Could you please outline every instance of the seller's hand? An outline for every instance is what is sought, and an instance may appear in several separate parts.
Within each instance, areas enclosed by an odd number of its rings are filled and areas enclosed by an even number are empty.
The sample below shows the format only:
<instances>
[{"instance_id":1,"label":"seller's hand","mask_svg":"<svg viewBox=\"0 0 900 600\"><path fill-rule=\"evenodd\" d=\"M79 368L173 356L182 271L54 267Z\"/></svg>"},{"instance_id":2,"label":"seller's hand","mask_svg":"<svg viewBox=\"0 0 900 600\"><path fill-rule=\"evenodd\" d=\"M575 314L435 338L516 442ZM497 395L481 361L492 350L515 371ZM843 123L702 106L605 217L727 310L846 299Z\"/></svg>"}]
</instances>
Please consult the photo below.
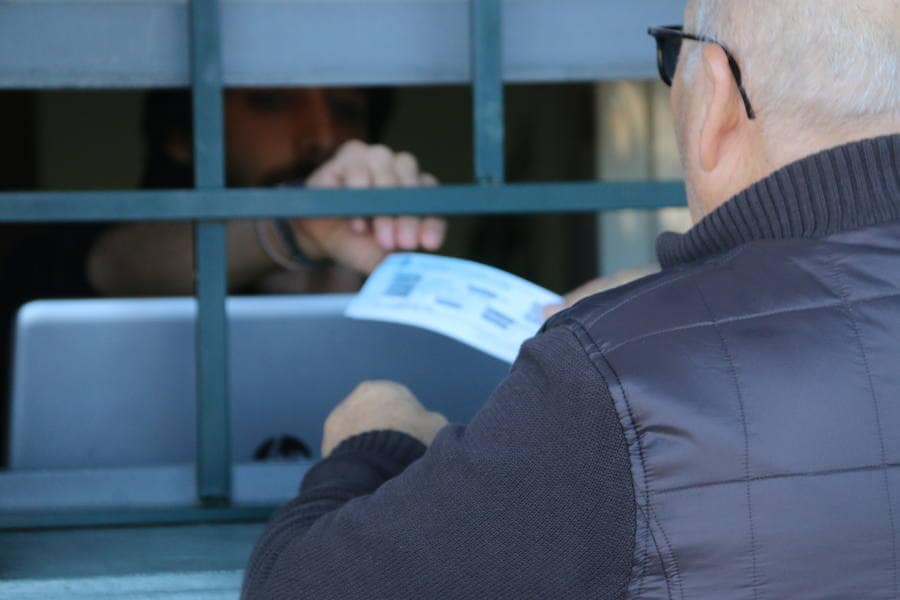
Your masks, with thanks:
<instances>
[{"instance_id":1,"label":"seller's hand","mask_svg":"<svg viewBox=\"0 0 900 600\"><path fill-rule=\"evenodd\" d=\"M446 417L438 413L427 411L407 388L400 384L388 381L372 381L362 383L342 402L333 410L325 422L322 446L322 456L326 457L343 441L359 434L371 431L386 430L399 431L410 435L428 446L437 434L447 423Z\"/></svg>"},{"instance_id":2,"label":"seller's hand","mask_svg":"<svg viewBox=\"0 0 900 600\"><path fill-rule=\"evenodd\" d=\"M341 219L333 218L295 220L293 226L301 247L311 258L331 258L337 262L365 274L370 273L386 255L395 250L413 250L420 248L431 251L439 249L445 239L446 225L444 219L407 217L377 217L373 219ZM305 183L308 188L372 188L434 186L438 183L434 176L421 170L415 158L409 153L396 153L384 146L366 144L359 141L350 141L341 146L336 155L313 173Z\"/></svg>"},{"instance_id":3,"label":"seller's hand","mask_svg":"<svg viewBox=\"0 0 900 600\"><path fill-rule=\"evenodd\" d=\"M613 275L592 280L586 283L565 295L563 303L544 306L544 315L547 320L557 313L574 305L583 299L598 293L621 286L641 278L658 272L658 268L654 266L623 270Z\"/></svg>"}]
</instances>

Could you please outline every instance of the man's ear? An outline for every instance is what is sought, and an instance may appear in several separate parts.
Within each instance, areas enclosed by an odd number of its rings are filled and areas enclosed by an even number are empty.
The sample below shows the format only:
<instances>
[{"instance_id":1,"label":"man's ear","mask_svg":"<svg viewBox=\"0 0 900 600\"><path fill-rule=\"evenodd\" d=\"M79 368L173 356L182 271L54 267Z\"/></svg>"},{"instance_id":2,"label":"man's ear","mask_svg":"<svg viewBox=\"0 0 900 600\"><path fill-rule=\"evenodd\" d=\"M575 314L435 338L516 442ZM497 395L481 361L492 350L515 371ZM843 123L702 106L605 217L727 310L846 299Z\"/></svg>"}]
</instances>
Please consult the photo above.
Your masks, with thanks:
<instances>
[{"instance_id":1,"label":"man's ear","mask_svg":"<svg viewBox=\"0 0 900 600\"><path fill-rule=\"evenodd\" d=\"M705 116L702 122L699 149L700 166L706 171L713 171L721 160L722 144L740 123L742 112L742 99L730 68L727 55L721 47L715 44L706 44L702 50L703 75L706 79Z\"/></svg>"}]
</instances>

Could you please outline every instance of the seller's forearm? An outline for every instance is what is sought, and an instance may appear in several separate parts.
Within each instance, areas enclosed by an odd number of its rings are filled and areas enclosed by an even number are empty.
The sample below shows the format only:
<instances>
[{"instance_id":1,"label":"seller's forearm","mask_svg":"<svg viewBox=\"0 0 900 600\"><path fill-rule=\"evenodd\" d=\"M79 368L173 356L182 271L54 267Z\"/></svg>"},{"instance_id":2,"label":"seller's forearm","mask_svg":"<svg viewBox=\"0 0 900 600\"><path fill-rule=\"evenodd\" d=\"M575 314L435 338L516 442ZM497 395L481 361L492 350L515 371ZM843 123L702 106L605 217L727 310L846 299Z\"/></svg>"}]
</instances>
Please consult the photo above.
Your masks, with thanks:
<instances>
[{"instance_id":1,"label":"seller's forearm","mask_svg":"<svg viewBox=\"0 0 900 600\"><path fill-rule=\"evenodd\" d=\"M109 296L163 295L190 295L194 288L194 263L193 228L189 222L124 224L110 229L94 244L88 257L86 267L89 280L98 293ZM260 247L256 237L255 224L251 221L237 221L228 224L228 279L230 288L242 287L275 270L276 266Z\"/></svg>"}]
</instances>

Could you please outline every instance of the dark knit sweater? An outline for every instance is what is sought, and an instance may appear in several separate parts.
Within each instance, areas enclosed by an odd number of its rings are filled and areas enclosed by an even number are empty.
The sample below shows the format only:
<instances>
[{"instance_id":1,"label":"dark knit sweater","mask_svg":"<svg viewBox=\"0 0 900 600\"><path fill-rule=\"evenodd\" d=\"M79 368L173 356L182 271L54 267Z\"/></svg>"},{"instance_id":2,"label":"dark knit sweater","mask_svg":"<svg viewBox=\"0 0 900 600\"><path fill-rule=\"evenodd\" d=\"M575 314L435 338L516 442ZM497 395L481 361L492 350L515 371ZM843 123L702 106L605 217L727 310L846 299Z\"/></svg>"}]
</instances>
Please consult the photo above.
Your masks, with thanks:
<instances>
[{"instance_id":1,"label":"dark knit sweater","mask_svg":"<svg viewBox=\"0 0 900 600\"><path fill-rule=\"evenodd\" d=\"M469 426L446 427L428 451L412 438L396 432L373 432L347 440L306 475L299 497L274 516L248 567L243 592L246 599L467 598L622 598L631 575L635 536L636 510L628 450L610 394L579 338L561 317L524 346L509 375ZM735 197L682 236L666 235L659 240L660 259L665 268L713 256L754 240L823 236L900 218L900 136L896 135L834 148L790 165Z\"/></svg>"}]
</instances>

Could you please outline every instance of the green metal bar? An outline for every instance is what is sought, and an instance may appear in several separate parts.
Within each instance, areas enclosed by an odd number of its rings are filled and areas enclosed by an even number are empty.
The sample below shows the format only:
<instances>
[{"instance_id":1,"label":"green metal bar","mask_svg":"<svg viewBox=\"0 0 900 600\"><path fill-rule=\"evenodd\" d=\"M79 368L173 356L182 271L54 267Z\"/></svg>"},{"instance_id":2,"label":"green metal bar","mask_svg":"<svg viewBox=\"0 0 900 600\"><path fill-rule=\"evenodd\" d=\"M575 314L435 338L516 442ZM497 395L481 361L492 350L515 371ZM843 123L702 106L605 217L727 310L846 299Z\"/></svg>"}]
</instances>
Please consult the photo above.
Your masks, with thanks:
<instances>
[{"instance_id":1,"label":"green metal bar","mask_svg":"<svg viewBox=\"0 0 900 600\"><path fill-rule=\"evenodd\" d=\"M231 490L230 433L227 375L227 339L225 301L227 280L225 251L227 230L224 223L217 222L195 225L195 255L196 291L198 302L198 313L196 337L198 423L197 472L198 497L205 505L222 506L229 502Z\"/></svg>"},{"instance_id":2,"label":"green metal bar","mask_svg":"<svg viewBox=\"0 0 900 600\"><path fill-rule=\"evenodd\" d=\"M684 183L678 182L629 181L538 184L512 184L494 187L467 185L443 186L427 189L319 190L299 188L271 188L152 191L0 192L0 222L73 222L252 219L282 217L290 218L365 215L489 214L555 212L590 212L628 208L651 209L685 205Z\"/></svg>"},{"instance_id":3,"label":"green metal bar","mask_svg":"<svg viewBox=\"0 0 900 600\"><path fill-rule=\"evenodd\" d=\"M198 317L196 334L198 425L197 472L198 497L206 506L223 506L230 502L231 478L227 373L227 342L225 304L227 289L227 232L225 222L196 223L194 232L196 292L198 303ZM195 183L198 190L221 190L225 184L224 164L223 99L221 64L220 21L218 0L191 0L191 45Z\"/></svg>"},{"instance_id":4,"label":"green metal bar","mask_svg":"<svg viewBox=\"0 0 900 600\"><path fill-rule=\"evenodd\" d=\"M499 184L504 181L505 171L504 146L504 106L502 41L502 8L500 0L471 0L471 36L472 92L474 123L474 152L476 181L483 184Z\"/></svg>"},{"instance_id":5,"label":"green metal bar","mask_svg":"<svg viewBox=\"0 0 900 600\"><path fill-rule=\"evenodd\" d=\"M5 512L0 512L0 530L14 530L86 527L112 527L138 525L160 525L198 523L255 522L266 520L276 508L272 506L237 506L221 508L194 506L186 507L172 507L129 509L78 509Z\"/></svg>"}]
</instances>

